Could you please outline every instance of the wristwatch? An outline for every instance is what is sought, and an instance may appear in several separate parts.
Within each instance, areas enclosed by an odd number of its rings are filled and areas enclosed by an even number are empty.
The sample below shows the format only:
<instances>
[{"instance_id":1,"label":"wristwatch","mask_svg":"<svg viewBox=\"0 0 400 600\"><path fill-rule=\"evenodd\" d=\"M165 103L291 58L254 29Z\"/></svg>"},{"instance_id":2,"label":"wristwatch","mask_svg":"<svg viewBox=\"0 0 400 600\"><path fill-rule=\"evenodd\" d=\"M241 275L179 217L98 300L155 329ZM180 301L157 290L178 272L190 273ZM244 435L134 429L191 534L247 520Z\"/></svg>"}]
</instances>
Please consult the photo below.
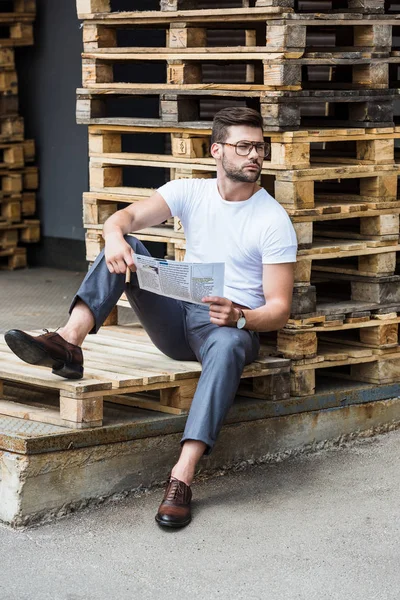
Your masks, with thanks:
<instances>
[{"instance_id":1,"label":"wristwatch","mask_svg":"<svg viewBox=\"0 0 400 600\"><path fill-rule=\"evenodd\" d=\"M236 323L236 327L239 329L243 329L245 327L246 323L246 319L242 310L243 309L238 308L240 315L239 313L239 317Z\"/></svg>"}]
</instances>

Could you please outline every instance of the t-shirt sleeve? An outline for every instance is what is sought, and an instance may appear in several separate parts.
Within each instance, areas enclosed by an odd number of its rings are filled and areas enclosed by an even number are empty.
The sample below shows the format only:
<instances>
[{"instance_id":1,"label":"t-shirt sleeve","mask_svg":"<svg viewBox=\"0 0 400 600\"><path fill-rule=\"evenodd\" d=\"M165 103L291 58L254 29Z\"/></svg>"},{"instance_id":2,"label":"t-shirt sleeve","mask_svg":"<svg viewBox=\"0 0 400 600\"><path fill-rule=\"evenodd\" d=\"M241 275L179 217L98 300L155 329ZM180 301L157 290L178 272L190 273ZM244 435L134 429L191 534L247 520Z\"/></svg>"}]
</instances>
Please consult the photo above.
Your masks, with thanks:
<instances>
[{"instance_id":1,"label":"t-shirt sleeve","mask_svg":"<svg viewBox=\"0 0 400 600\"><path fill-rule=\"evenodd\" d=\"M167 183L160 187L157 191L163 198L169 207L172 215L182 219L185 212L186 205L190 199L190 192L188 184L190 180L182 179L180 180L174 180Z\"/></svg>"},{"instance_id":2,"label":"t-shirt sleeve","mask_svg":"<svg viewBox=\"0 0 400 600\"><path fill-rule=\"evenodd\" d=\"M296 262L297 246L297 238L293 226L287 213L282 208L277 212L276 219L273 220L273 225L268 228L264 235L261 243L262 259L262 264L275 264Z\"/></svg>"}]
</instances>

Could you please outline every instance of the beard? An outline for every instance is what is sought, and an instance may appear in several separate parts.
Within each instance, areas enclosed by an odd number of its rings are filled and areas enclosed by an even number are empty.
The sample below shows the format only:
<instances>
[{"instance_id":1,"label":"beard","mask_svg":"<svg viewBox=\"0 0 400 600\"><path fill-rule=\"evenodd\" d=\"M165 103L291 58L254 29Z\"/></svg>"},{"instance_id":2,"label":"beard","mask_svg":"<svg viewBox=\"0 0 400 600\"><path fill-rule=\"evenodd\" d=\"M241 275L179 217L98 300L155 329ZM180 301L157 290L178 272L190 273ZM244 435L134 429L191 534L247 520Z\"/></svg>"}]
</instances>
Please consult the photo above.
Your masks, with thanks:
<instances>
[{"instance_id":1,"label":"beard","mask_svg":"<svg viewBox=\"0 0 400 600\"><path fill-rule=\"evenodd\" d=\"M222 158L222 165L226 175L229 179L236 182L255 183L258 179L260 175L262 167L260 166L258 162L253 161L249 161L242 167L238 167L229 162L225 155ZM257 166L257 171L245 171L245 166L253 165Z\"/></svg>"}]
</instances>

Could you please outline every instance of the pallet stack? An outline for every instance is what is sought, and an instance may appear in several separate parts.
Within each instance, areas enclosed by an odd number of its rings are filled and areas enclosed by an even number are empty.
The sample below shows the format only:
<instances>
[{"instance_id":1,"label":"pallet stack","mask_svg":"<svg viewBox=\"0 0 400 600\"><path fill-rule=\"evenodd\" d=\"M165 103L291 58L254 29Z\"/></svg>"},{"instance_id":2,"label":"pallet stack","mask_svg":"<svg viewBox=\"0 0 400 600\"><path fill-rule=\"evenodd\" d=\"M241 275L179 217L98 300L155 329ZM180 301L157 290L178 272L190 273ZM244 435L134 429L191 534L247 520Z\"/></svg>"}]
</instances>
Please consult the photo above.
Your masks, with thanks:
<instances>
[{"instance_id":1,"label":"pallet stack","mask_svg":"<svg viewBox=\"0 0 400 600\"><path fill-rule=\"evenodd\" d=\"M170 179L215 176L215 165L208 152L212 115L221 107L239 105L257 108L263 116L265 137L271 144L270 157L264 164L260 183L286 208L293 221L299 244L292 314L287 326L275 335L266 336L264 351L291 359L291 394L298 397L313 394L322 375L376 383L397 382L400 366L398 327L400 320L399 218L398 167L395 146L400 134L395 112L400 55L395 43L398 25L396 4L379 0L256 0L238 0L236 8L224 8L226 1L161 0L160 10L121 13L111 0L77 0L78 15L83 21L83 86L77 94L77 122L89 125L90 191L83 196L88 260L92 261L103 246L101 231L105 219L122 206L149 196L157 186ZM185 249L185 236L178 220L134 234L142 240L167 242L168 256L181 260ZM148 40L158 39L157 47L149 46Z\"/></svg>"},{"instance_id":2,"label":"pallet stack","mask_svg":"<svg viewBox=\"0 0 400 600\"><path fill-rule=\"evenodd\" d=\"M37 168L31 165L35 157L35 145L33 140L24 140L24 119L19 115L18 104L18 78L15 65L15 47L33 45L33 22L35 18L35 0L15 0L0 4L0 172L0 269L13 269L27 266L27 261L25 244L39 241L40 235L40 222L32 218L36 211L36 196L34 191L38 185Z\"/></svg>"}]
</instances>

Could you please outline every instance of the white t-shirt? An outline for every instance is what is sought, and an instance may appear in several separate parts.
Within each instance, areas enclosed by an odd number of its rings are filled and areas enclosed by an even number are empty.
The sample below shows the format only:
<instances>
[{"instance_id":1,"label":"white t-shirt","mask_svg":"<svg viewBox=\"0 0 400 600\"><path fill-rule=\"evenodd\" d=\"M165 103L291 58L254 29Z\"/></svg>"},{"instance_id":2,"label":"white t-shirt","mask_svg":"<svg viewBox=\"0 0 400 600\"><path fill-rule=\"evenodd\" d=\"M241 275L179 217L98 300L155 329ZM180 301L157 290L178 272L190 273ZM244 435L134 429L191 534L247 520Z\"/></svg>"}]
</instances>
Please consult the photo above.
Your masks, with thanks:
<instances>
[{"instance_id":1,"label":"white t-shirt","mask_svg":"<svg viewBox=\"0 0 400 600\"><path fill-rule=\"evenodd\" d=\"M224 200L219 193L216 179L182 179L172 181L160 187L158 191L167 203L173 216L179 217L183 224L187 245L185 262L225 262L225 285L224 296L232 301L252 309L265 305L262 283L263 264L272 264L296 262L297 240L291 221L283 207L262 188L247 200L234 202Z\"/></svg>"}]
</instances>

